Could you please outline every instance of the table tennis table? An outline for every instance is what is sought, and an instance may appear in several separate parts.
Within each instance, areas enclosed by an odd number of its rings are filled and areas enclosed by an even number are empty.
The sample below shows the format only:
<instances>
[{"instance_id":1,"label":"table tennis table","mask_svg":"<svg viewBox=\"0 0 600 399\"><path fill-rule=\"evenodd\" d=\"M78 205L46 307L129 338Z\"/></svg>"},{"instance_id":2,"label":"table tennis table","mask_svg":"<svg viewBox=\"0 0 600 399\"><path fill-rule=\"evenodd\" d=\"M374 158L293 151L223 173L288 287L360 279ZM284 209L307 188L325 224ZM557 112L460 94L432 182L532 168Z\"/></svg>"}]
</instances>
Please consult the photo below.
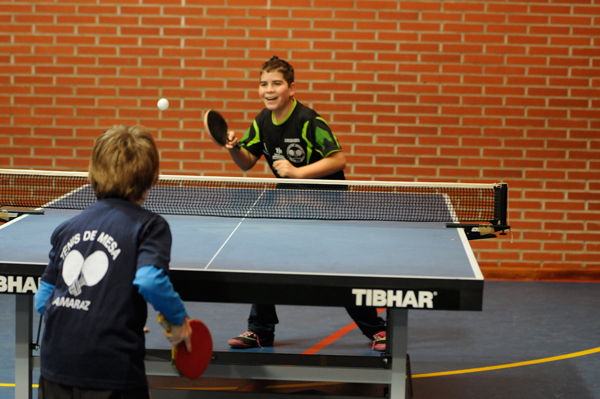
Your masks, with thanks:
<instances>
[{"instance_id":1,"label":"table tennis table","mask_svg":"<svg viewBox=\"0 0 600 399\"><path fill-rule=\"evenodd\" d=\"M216 353L204 376L211 377L304 381L327 381L389 384L389 398L405 398L407 386L408 309L481 311L484 281L464 229L447 227L442 221L357 220L345 219L338 214L334 220L278 217L274 218L251 216L245 211L237 216L212 216L188 214L163 214L173 233L171 280L184 301L231 303L266 303L296 305L342 307L347 306L372 306L387 309L387 351L381 356L370 356L361 361L351 357L304 355L291 356L272 354L229 352ZM42 215L25 213L0 227L0 293L16 295L16 398L31 398L32 370L39 367L39 359L33 356L31 347L33 326L32 298L47 263L51 233L61 223L81 210L47 208ZM168 363L168 354L162 358L149 356L146 365L148 375L176 375ZM456 211L448 206L446 219L456 224ZM259 195L274 207L271 196L285 189ZM150 192L158 193L161 188L155 187ZM345 197L345 190L334 195ZM292 208L302 207L300 203L293 203Z\"/></svg>"}]
</instances>

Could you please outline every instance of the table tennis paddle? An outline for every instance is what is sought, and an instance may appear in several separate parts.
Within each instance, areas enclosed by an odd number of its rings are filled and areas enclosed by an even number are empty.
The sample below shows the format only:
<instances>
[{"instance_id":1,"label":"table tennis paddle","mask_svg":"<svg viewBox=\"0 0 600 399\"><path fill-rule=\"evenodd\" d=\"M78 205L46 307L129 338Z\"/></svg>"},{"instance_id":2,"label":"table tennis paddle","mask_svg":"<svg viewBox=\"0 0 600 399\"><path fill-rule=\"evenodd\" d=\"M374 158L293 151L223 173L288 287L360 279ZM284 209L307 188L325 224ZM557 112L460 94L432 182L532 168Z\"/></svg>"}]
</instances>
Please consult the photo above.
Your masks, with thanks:
<instances>
[{"instance_id":1,"label":"table tennis paddle","mask_svg":"<svg viewBox=\"0 0 600 399\"><path fill-rule=\"evenodd\" d=\"M221 114L214 110L207 110L204 115L204 125L212 139L214 143L224 148L228 140L228 126L226 121ZM234 148L238 150L241 148L238 143Z\"/></svg>"},{"instance_id":2,"label":"table tennis paddle","mask_svg":"<svg viewBox=\"0 0 600 399\"><path fill-rule=\"evenodd\" d=\"M183 341L174 347L173 345L171 362L173 367L181 376L191 380L195 379L201 376L208 366L212 357L213 347L212 338L210 332L204 323L196 319L190 319L188 321L192 330L191 339L192 351L188 352ZM157 320L165 330L169 331L173 328L173 324L168 321L162 314L158 314Z\"/></svg>"}]
</instances>

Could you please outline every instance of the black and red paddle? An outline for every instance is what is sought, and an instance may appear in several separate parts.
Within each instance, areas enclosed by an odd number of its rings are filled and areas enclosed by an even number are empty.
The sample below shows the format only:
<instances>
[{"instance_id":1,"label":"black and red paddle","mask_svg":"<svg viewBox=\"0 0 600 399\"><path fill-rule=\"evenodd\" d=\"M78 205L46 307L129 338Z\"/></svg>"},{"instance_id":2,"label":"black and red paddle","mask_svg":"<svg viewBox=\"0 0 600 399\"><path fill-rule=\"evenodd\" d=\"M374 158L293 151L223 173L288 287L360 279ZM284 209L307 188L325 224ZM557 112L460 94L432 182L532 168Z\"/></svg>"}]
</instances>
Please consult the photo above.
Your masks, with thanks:
<instances>
[{"instance_id":1,"label":"black and red paddle","mask_svg":"<svg viewBox=\"0 0 600 399\"><path fill-rule=\"evenodd\" d=\"M191 339L192 351L188 352L184 341L181 342L172 348L172 358L171 362L175 370L182 376L188 379L192 380L201 376L208 366L212 357L213 347L212 338L210 332L204 323L196 319L190 319L188 321L192 330ZM165 330L169 331L173 328L173 324L168 321L162 314L159 314L157 320Z\"/></svg>"}]
</instances>

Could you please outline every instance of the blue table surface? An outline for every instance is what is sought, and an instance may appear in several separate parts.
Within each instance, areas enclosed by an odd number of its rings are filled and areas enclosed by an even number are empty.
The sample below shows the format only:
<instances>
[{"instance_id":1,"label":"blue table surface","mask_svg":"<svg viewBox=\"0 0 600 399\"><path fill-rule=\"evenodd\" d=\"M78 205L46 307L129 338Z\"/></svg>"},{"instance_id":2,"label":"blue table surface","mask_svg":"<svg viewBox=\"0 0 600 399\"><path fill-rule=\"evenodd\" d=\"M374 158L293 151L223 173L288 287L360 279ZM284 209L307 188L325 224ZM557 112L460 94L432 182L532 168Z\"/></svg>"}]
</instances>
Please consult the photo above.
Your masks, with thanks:
<instances>
[{"instance_id":1,"label":"blue table surface","mask_svg":"<svg viewBox=\"0 0 600 399\"><path fill-rule=\"evenodd\" d=\"M474 279L482 280L481 272L462 229L446 228L440 223L282 219L240 218L165 215L173 234L171 269L178 269L223 271L342 276L404 277ZM50 246L50 237L55 227L79 211L47 210L45 215L29 215L0 226L0 242L3 249L0 262L15 263L47 263Z\"/></svg>"}]
</instances>

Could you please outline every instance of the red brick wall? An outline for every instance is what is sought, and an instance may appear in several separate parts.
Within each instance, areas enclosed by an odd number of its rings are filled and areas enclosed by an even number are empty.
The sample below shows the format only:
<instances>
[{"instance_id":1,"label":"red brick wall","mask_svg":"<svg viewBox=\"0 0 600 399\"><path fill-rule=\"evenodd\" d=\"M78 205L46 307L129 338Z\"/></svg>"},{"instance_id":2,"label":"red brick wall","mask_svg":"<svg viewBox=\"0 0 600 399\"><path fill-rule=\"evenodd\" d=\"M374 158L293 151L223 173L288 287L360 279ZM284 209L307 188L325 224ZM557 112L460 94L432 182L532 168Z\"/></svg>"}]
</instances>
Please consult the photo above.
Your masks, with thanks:
<instances>
[{"instance_id":1,"label":"red brick wall","mask_svg":"<svg viewBox=\"0 0 600 399\"><path fill-rule=\"evenodd\" d=\"M299 100L316 109L328 120L341 141L350 163L346 172L350 179L471 182L505 182L509 184L511 236L471 243L487 276L514 278L597 278L600 274L600 0L481 1L303 0L142 0L118 1L54 0L31 2L2 0L0 4L0 168L86 170L92 139L114 123L144 124L156 130L164 174L244 175L229 159L227 152L216 148L200 130L202 112L210 107L223 110L240 136L262 106L257 97L258 68L273 53L292 62L297 71ZM156 100L166 96L172 104L167 112L157 111ZM262 161L248 176L271 176Z\"/></svg>"}]
</instances>

